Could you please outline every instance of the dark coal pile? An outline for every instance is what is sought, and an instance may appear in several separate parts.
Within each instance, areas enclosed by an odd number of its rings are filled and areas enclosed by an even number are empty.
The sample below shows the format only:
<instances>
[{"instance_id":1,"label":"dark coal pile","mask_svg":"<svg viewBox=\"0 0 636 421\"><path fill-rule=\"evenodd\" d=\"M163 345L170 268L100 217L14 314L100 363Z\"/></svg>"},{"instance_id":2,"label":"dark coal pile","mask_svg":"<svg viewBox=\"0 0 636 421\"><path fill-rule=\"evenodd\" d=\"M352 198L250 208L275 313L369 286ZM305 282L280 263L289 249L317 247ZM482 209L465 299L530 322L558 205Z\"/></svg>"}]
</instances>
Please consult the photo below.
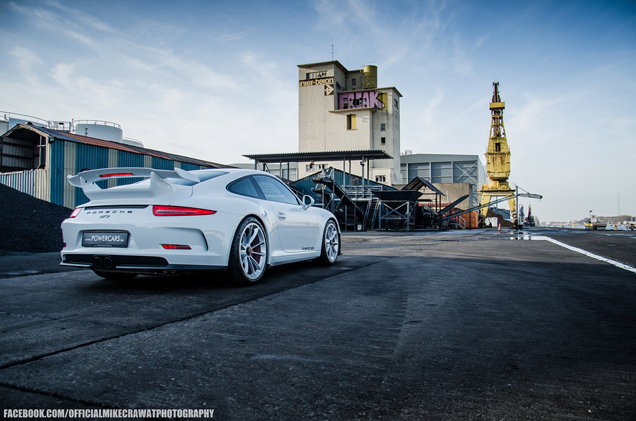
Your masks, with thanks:
<instances>
[{"instance_id":1,"label":"dark coal pile","mask_svg":"<svg viewBox=\"0 0 636 421\"><path fill-rule=\"evenodd\" d=\"M63 246L62 232L60 227L63 220L69 217L72 210L31 196L4 185L0 184L0 254L5 251L37 253L44 252L56 252L61 250Z\"/></svg>"}]
</instances>

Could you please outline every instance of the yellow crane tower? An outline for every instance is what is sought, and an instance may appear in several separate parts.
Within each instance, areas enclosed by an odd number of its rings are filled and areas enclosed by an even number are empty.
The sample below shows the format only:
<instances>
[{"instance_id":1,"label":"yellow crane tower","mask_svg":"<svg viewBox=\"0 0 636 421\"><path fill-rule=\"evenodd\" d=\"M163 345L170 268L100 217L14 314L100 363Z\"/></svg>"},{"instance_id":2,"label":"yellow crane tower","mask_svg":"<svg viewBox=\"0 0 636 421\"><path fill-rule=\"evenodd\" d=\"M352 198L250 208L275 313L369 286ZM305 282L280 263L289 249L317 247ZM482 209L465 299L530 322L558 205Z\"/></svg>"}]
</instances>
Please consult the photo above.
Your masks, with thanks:
<instances>
[{"instance_id":1,"label":"yellow crane tower","mask_svg":"<svg viewBox=\"0 0 636 421\"><path fill-rule=\"evenodd\" d=\"M513 219L517 226L516 201L516 191L510 188L508 180L511 171L510 160L510 152L507 141L503 120L503 111L505 108L505 103L501 101L498 89L499 82L493 82L494 92L490 105L491 115L492 116L488 148L486 153L487 171L487 175L490 181L489 184L484 184L479 192L480 200L480 206L487 205L490 203L492 197L509 197L508 201ZM480 208L481 217L486 218L488 207Z\"/></svg>"}]
</instances>

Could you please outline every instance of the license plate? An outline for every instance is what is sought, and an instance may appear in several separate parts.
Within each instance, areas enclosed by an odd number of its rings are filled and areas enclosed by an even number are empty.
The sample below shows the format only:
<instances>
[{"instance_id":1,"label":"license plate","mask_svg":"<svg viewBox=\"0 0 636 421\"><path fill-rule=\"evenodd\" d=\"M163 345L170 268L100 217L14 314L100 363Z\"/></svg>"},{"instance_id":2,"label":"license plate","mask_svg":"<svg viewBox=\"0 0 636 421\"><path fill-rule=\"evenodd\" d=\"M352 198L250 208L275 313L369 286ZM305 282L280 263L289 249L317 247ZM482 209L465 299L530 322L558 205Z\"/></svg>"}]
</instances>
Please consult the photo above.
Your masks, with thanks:
<instances>
[{"instance_id":1,"label":"license plate","mask_svg":"<svg viewBox=\"0 0 636 421\"><path fill-rule=\"evenodd\" d=\"M127 247L128 241L128 232L83 232L82 245L84 247Z\"/></svg>"}]
</instances>

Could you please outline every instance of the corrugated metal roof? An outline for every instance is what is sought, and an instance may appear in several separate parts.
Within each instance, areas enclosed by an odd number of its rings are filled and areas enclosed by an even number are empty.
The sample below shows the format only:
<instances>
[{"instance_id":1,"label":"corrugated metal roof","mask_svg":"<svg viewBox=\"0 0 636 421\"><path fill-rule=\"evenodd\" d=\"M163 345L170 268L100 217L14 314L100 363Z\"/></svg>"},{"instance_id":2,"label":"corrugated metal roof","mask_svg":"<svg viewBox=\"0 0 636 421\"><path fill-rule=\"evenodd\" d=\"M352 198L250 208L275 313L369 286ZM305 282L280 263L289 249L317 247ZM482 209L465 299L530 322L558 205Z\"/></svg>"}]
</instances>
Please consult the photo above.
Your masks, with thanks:
<instances>
[{"instance_id":1,"label":"corrugated metal roof","mask_svg":"<svg viewBox=\"0 0 636 421\"><path fill-rule=\"evenodd\" d=\"M307 162L312 161L316 162L327 161L352 160L365 159L393 159L393 157L382 150L356 150L354 151L329 151L307 152L278 153L268 154L259 154L243 155L243 156L261 163L296 162Z\"/></svg>"},{"instance_id":2,"label":"corrugated metal roof","mask_svg":"<svg viewBox=\"0 0 636 421\"><path fill-rule=\"evenodd\" d=\"M212 168L228 168L230 166L202 160L150 149L133 146L89 137L70 133L57 131L52 129L25 124L19 124L5 134L8 135L16 131L24 129L44 133L56 139L80 143L112 149L155 157L173 161L177 161Z\"/></svg>"},{"instance_id":3,"label":"corrugated metal roof","mask_svg":"<svg viewBox=\"0 0 636 421\"><path fill-rule=\"evenodd\" d=\"M400 158L402 164L409 163L409 164L414 163L442 162L470 162L479 161L479 155L469 155L447 154L403 154Z\"/></svg>"},{"instance_id":4,"label":"corrugated metal roof","mask_svg":"<svg viewBox=\"0 0 636 421\"><path fill-rule=\"evenodd\" d=\"M123 144L115 142L103 140L75 134L69 133L63 133L67 137L63 140L78 142L79 141L86 144L124 151L131 152L137 152ZM58 132L51 130L48 131L56 133L52 134L56 138L61 138L57 135L62 133Z\"/></svg>"}]
</instances>

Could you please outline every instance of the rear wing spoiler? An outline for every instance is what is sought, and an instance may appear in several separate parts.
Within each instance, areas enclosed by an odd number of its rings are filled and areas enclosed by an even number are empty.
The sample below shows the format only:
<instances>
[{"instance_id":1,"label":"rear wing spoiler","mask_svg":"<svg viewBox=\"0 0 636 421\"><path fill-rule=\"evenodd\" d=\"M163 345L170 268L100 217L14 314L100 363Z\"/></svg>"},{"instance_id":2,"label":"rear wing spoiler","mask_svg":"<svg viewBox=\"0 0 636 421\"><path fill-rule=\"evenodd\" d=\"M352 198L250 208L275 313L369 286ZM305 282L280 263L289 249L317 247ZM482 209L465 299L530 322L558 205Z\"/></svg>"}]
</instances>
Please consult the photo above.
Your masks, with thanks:
<instances>
[{"instance_id":1,"label":"rear wing spoiler","mask_svg":"<svg viewBox=\"0 0 636 421\"><path fill-rule=\"evenodd\" d=\"M189 180L197 184L201 180L195 175L187 171L177 168L173 170L162 170L149 168L135 167L119 167L117 168L107 168L85 171L73 176L71 175L67 176L69 183L73 186L82 188L86 196L91 200L95 200L113 198L124 198L157 197L166 195L175 192L175 187L167 180L168 178ZM150 185L144 189L134 185L119 186L115 189L103 189L95 183L99 181L122 178L150 178Z\"/></svg>"}]
</instances>

